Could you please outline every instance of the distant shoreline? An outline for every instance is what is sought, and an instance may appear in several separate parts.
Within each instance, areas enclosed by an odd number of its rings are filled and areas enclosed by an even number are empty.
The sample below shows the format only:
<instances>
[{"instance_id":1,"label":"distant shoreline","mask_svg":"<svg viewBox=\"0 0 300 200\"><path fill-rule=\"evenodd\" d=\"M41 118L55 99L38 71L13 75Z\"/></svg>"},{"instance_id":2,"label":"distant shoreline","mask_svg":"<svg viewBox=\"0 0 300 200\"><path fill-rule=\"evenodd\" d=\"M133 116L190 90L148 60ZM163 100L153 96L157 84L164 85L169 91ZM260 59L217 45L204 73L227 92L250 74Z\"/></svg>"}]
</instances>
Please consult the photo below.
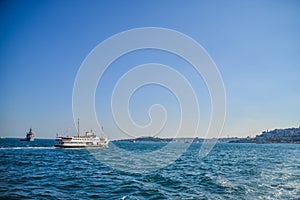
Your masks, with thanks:
<instances>
[{"instance_id":1,"label":"distant shoreline","mask_svg":"<svg viewBox=\"0 0 300 200\"><path fill-rule=\"evenodd\" d=\"M220 138L212 138L208 139L202 138L169 138L147 137L143 137L131 139L126 139L116 140L114 141L133 142L175 142L196 143L201 143L203 142L216 141L216 139L218 143L281 143L300 144L300 127L298 128L277 129L270 131L265 131L255 137L239 138L240 137Z\"/></svg>"},{"instance_id":2,"label":"distant shoreline","mask_svg":"<svg viewBox=\"0 0 300 200\"><path fill-rule=\"evenodd\" d=\"M218 138L170 138L148 137L142 137L130 139L123 139L111 140L117 142L134 142L132 143L139 142L173 142L194 143L213 142L217 141L219 143L281 143L300 144L300 127L298 128L276 129L269 131L263 131L261 134L254 137L238 138L240 137ZM10 136L8 137L2 136L0 139L23 139L23 137L14 137ZM38 139L45 140L55 140L55 138L38 138L38 137L34 139L40 140Z\"/></svg>"}]
</instances>

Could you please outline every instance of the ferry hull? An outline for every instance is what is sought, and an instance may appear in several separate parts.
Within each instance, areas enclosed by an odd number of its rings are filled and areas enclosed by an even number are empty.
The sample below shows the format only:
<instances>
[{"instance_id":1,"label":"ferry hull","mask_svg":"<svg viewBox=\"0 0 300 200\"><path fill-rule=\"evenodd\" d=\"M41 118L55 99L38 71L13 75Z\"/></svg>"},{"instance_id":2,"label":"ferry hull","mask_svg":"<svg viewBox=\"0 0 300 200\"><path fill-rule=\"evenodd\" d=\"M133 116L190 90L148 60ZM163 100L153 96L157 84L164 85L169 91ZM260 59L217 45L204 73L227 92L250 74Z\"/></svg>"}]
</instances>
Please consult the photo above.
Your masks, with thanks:
<instances>
[{"instance_id":1,"label":"ferry hull","mask_svg":"<svg viewBox=\"0 0 300 200\"><path fill-rule=\"evenodd\" d=\"M55 144L54 147L59 148L86 148L86 146L81 145L83 146L77 146L69 145L71 146L63 145Z\"/></svg>"},{"instance_id":2,"label":"ferry hull","mask_svg":"<svg viewBox=\"0 0 300 200\"><path fill-rule=\"evenodd\" d=\"M61 148L107 148L109 143L109 141L107 140L102 140L96 137L90 138L83 137L81 138L75 137L69 138L71 137L66 138L62 137L64 138L60 138L56 139L56 143L57 142L54 146L54 147Z\"/></svg>"},{"instance_id":3,"label":"ferry hull","mask_svg":"<svg viewBox=\"0 0 300 200\"><path fill-rule=\"evenodd\" d=\"M68 145L62 144L64 145L59 144L55 144L54 147L59 148L107 148L108 146L107 144L103 145L87 145L89 146L85 145Z\"/></svg>"}]
</instances>

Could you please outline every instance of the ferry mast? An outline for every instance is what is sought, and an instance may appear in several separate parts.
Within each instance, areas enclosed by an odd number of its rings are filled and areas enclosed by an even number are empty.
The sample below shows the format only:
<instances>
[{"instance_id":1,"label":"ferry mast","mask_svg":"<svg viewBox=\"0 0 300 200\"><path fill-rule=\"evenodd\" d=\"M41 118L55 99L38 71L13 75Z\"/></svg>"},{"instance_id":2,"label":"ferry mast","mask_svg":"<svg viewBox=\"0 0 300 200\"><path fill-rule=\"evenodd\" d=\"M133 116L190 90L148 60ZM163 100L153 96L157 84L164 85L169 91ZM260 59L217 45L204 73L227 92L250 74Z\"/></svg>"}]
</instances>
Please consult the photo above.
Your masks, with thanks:
<instances>
[{"instance_id":1,"label":"ferry mast","mask_svg":"<svg viewBox=\"0 0 300 200\"><path fill-rule=\"evenodd\" d=\"M78 132L78 138L80 138L79 123L79 117L78 120L77 128Z\"/></svg>"}]
</instances>

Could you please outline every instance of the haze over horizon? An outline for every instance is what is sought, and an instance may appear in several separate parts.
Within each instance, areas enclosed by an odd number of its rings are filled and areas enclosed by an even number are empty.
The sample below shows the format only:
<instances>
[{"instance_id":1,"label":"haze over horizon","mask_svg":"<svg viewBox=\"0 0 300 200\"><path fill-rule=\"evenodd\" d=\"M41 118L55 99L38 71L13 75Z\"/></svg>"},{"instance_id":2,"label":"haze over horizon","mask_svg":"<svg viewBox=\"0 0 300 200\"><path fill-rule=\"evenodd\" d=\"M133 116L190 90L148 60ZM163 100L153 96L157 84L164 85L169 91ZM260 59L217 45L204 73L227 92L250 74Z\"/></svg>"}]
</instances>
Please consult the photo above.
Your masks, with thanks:
<instances>
[{"instance_id":1,"label":"haze over horizon","mask_svg":"<svg viewBox=\"0 0 300 200\"><path fill-rule=\"evenodd\" d=\"M153 1L149 2L129 1L124 2L120 1L109 2L97 1L30 1L1 1L0 6L0 34L1 42L0 49L1 107L0 122L1 130L0 137L24 137L27 130L32 127L39 138L54 138L58 132L63 133L69 129L68 135L75 134L72 109L72 97L73 87L77 72L87 55L101 42L117 33L135 28L150 27L161 27L176 30L189 36L202 45L214 61L220 72L225 86L227 101L227 114L222 137L233 136L243 137L256 135L267 129L300 127L300 12L300 1L193 1L183 3L179 1ZM201 117L199 133L207 128L210 117L210 97L204 81L187 62L172 54L157 50L146 49L141 51L131 52L121 57L113 63L105 73L99 83L95 97L97 117L104 130L112 139L120 138L119 130L113 120L110 98L115 84L128 70L145 63L160 63L170 66L185 76L194 89L198 99ZM148 110L151 105L159 103L165 106L167 113L168 126L176 128L180 113L177 99L165 88L155 85L146 85L135 92L128 104L135 123L146 126L149 121ZM82 133L91 127L81 127ZM156 135L162 137L174 136L170 135Z\"/></svg>"}]
</instances>

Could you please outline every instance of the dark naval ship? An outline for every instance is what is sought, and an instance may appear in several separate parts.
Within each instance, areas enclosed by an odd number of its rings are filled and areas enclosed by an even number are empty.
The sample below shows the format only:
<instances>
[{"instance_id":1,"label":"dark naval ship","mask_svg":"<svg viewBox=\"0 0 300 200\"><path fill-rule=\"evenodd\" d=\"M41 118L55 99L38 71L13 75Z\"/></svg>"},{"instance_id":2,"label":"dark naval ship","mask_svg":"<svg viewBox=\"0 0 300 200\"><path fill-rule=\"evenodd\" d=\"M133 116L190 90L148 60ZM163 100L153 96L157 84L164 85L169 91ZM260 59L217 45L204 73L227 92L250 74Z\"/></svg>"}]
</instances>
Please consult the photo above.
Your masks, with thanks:
<instances>
[{"instance_id":1,"label":"dark naval ship","mask_svg":"<svg viewBox=\"0 0 300 200\"><path fill-rule=\"evenodd\" d=\"M29 131L29 132L26 133L26 137L25 138L20 140L21 141L34 141L34 133L31 127Z\"/></svg>"}]
</instances>

